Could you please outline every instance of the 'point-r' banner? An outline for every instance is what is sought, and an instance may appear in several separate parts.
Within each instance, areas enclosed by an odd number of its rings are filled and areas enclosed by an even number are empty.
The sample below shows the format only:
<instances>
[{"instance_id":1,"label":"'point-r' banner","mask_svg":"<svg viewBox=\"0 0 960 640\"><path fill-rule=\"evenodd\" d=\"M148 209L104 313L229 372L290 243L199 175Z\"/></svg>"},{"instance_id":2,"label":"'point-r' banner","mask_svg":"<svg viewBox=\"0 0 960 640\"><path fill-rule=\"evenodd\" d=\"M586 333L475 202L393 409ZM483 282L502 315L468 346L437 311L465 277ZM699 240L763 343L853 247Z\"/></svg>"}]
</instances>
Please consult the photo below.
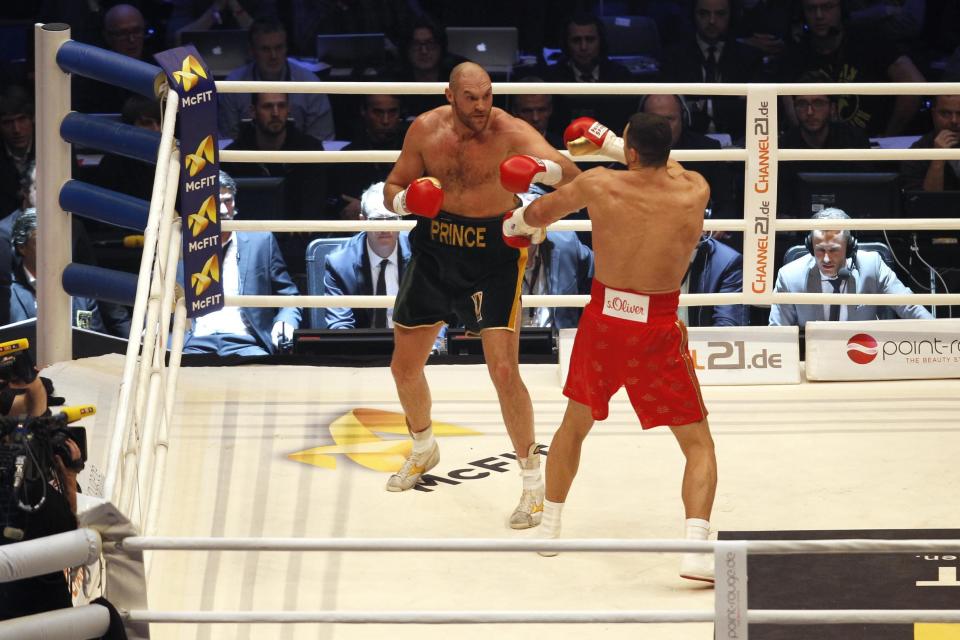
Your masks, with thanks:
<instances>
[{"instance_id":1,"label":"'point-r' banner","mask_svg":"<svg viewBox=\"0 0 960 640\"><path fill-rule=\"evenodd\" d=\"M743 284L746 303L761 303L768 300L775 282L774 261L777 191L777 166L776 162L777 142L777 95L771 85L750 85L747 96L746 162L745 167L744 198Z\"/></svg>"},{"instance_id":2,"label":"'point-r' banner","mask_svg":"<svg viewBox=\"0 0 960 640\"><path fill-rule=\"evenodd\" d=\"M167 75L169 86L180 101L178 112L180 131L181 170L179 196L182 221L182 245L184 284L188 317L193 318L221 309L224 304L221 276L222 248L220 241L219 200L219 153L217 137L217 97L213 76L193 46L184 46L157 53L155 58Z\"/></svg>"}]
</instances>

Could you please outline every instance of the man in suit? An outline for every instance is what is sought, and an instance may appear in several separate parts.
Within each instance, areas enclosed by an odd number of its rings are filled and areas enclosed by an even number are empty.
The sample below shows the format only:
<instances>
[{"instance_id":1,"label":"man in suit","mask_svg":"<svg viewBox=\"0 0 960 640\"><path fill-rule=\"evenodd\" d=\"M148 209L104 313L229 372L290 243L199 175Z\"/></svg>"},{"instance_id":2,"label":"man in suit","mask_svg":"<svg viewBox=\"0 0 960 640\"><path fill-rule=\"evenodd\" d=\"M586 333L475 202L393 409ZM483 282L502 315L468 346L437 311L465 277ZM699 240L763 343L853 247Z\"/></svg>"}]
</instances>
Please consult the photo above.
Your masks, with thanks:
<instances>
[{"instance_id":1,"label":"man in suit","mask_svg":"<svg viewBox=\"0 0 960 640\"><path fill-rule=\"evenodd\" d=\"M184 353L199 353L246 356L260 356L276 353L282 341L290 340L301 319L301 309L296 307L270 308L225 307L195 319L185 338ZM225 295L299 295L299 291L290 277L273 234L269 232L222 232L220 238L223 254L221 275ZM236 197L237 189L235 181L222 170L219 175L220 183L220 219L229 220L237 215Z\"/></svg>"},{"instance_id":2,"label":"man in suit","mask_svg":"<svg viewBox=\"0 0 960 640\"><path fill-rule=\"evenodd\" d=\"M355 235L342 247L327 256L324 268L324 295L396 295L404 268L410 259L410 244L406 233L391 232L365 231ZM325 311L327 327L331 329L376 328L393 328L392 309L340 308L327 307ZM383 182L378 182L365 190L361 198L361 216L370 220L399 220L400 216L386 209L383 203Z\"/></svg>"},{"instance_id":3,"label":"man in suit","mask_svg":"<svg viewBox=\"0 0 960 640\"><path fill-rule=\"evenodd\" d=\"M592 250L579 240L576 233L571 231L548 231L544 242L529 246L522 295L586 295L590 293L594 270ZM569 328L576 328L582 313L581 307L525 307L522 312L522 326Z\"/></svg>"},{"instance_id":4,"label":"man in suit","mask_svg":"<svg viewBox=\"0 0 960 640\"><path fill-rule=\"evenodd\" d=\"M800 293L878 293L903 295L912 293L884 262L879 253L857 250L856 240L849 230L841 231L816 230L809 233L806 244L811 253L787 264L778 271L775 292ZM787 326L796 325L803 328L808 321L839 320L863 321L879 319L879 312L885 308L874 305L776 304L770 309L769 324L775 326ZM927 309L918 305L890 305L890 309L901 319L929 319L933 317ZM850 219L846 213L836 208L829 208L815 214L814 219Z\"/></svg>"},{"instance_id":5,"label":"man in suit","mask_svg":"<svg viewBox=\"0 0 960 640\"><path fill-rule=\"evenodd\" d=\"M661 76L664 81L673 82L741 83L753 81L760 71L760 58L753 49L738 42L731 31L731 0L695 0L693 16L696 30L694 37L681 42L669 50L664 57ZM692 105L692 117L691 128L699 133L718 132L729 133L734 140L741 140L745 135L746 105L744 96L706 96L696 100Z\"/></svg>"},{"instance_id":6,"label":"man in suit","mask_svg":"<svg viewBox=\"0 0 960 640\"><path fill-rule=\"evenodd\" d=\"M694 252L689 269L681 287L681 293L741 293L743 289L742 274L742 256L738 251L711 237L705 235ZM717 305L681 307L678 314L687 326L701 327L708 326L741 326L749 324L747 307L740 305Z\"/></svg>"},{"instance_id":7,"label":"man in suit","mask_svg":"<svg viewBox=\"0 0 960 640\"><path fill-rule=\"evenodd\" d=\"M9 304L9 322L13 323L37 317L36 284L37 264L38 258L36 238L37 232L37 210L31 207L23 210L12 224L11 239L14 253ZM72 297L72 324L77 327L104 333L110 333L125 338L129 335L130 316L124 315L111 324L112 331L108 331L96 300L80 297Z\"/></svg>"},{"instance_id":8,"label":"man in suit","mask_svg":"<svg viewBox=\"0 0 960 640\"><path fill-rule=\"evenodd\" d=\"M671 150L708 149L721 149L721 144L717 140L691 129L692 117L688 104L683 96L672 94L656 94L641 96L637 111L661 116L667 119L671 129ZM689 170L698 172L705 178L710 186L711 195L710 206L713 216L719 218L738 218L742 216L742 207L738 204L739 194L742 190L742 180L737 181L727 162L688 162L683 165ZM720 239L724 239L730 234L724 233ZM741 172L742 162L736 172Z\"/></svg>"},{"instance_id":9,"label":"man in suit","mask_svg":"<svg viewBox=\"0 0 960 640\"><path fill-rule=\"evenodd\" d=\"M567 21L562 42L563 56L557 63L547 69L546 78L547 82L633 82L634 78L626 67L608 58L604 26L600 19L591 14L577 14ZM619 96L569 96L557 97L556 108L559 122L568 122L578 117L590 117L620 128L633 112L632 99Z\"/></svg>"}]
</instances>

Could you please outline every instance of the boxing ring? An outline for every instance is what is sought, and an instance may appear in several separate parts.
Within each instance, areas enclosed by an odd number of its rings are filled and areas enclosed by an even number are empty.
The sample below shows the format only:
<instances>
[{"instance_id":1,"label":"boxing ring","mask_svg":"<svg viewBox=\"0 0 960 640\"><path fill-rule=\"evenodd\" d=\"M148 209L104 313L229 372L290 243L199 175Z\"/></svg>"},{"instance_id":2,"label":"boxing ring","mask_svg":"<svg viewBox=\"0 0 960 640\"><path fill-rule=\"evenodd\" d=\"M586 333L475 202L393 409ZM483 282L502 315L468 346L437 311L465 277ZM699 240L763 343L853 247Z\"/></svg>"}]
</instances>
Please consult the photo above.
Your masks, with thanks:
<instances>
[{"instance_id":1,"label":"boxing ring","mask_svg":"<svg viewBox=\"0 0 960 640\"><path fill-rule=\"evenodd\" d=\"M66 544L76 551L58 566L81 565L94 544L109 558L142 554L147 607L119 602L124 618L157 638L351 638L546 633L565 639L596 632L612 637L707 638L735 617L737 637L745 637L746 624L910 623L931 638L950 638L960 620L960 609L747 610L748 554L938 552L960 549L960 540L680 541L682 456L667 431L639 432L622 390L611 402L611 415L586 442L579 479L571 495L561 541L537 541L504 525L517 485L495 393L482 365L428 366L442 455L434 484L397 495L383 491L384 473L406 436L390 373L386 368L269 367L179 368L186 314L182 292L174 286L181 225L173 209L180 157L173 140L178 100L166 100L161 134L133 152L117 141L130 131L105 132L79 114L66 115L62 70L103 77L101 66L120 63L71 41L67 30L38 28L39 154L60 146L60 154L41 175L38 209L45 212L39 248L46 255L69 256L68 214L105 210L104 196L67 182L61 155L66 143L82 140L141 157L155 151L157 177L149 207L127 201L107 209L129 223L132 206L146 236L132 324L144 340L131 342L126 356L69 362L69 330L51 310L69 300L58 280L69 265L52 261L39 274L42 304L40 361L57 362L68 390L95 385L101 398L118 389L96 424L110 423L100 496L129 520L129 528L102 541L87 528ZM889 529L960 528L960 517L941 493L956 484L960 380L897 381L703 387L721 472L712 525L719 530ZM684 295L680 304L861 303L957 304L959 294L879 295L778 294L757 285L777 231L821 229L960 229L959 219L778 220L751 190L762 171L775 186L777 161L959 158L959 150L778 151L753 134L746 149L674 152L677 160L744 160L747 170L744 220L707 220L706 229L744 232L744 293ZM777 94L960 92L960 84L842 85L550 85L550 94L657 93L747 95L748 112L761 113L776 132ZM443 84L217 82L219 92L437 93ZM548 442L565 409L556 365L521 365L533 401L538 441ZM235 221L224 221L223 230L315 231L398 230L412 228L411 222ZM226 305L390 307L391 296L226 296ZM390 162L398 152L224 152L222 161ZM715 552L718 563L716 592L683 582L676 575L676 552ZM161 98L174 94L156 80L156 71L140 68L122 78ZM74 625L82 615L103 622L96 605L41 616L51 624ZM524 296L524 306L577 306L586 296ZM0 637L33 637L45 623L37 618L14 628L0 622ZM74 296L103 285L100 274L83 275L63 284ZM497 94L541 92L543 84L496 85ZM368 433L361 442L338 441L336 424ZM558 222L557 229L589 229L589 222ZM565 552L547 560L532 552L547 547ZM24 552L39 572L36 549Z\"/></svg>"}]
</instances>

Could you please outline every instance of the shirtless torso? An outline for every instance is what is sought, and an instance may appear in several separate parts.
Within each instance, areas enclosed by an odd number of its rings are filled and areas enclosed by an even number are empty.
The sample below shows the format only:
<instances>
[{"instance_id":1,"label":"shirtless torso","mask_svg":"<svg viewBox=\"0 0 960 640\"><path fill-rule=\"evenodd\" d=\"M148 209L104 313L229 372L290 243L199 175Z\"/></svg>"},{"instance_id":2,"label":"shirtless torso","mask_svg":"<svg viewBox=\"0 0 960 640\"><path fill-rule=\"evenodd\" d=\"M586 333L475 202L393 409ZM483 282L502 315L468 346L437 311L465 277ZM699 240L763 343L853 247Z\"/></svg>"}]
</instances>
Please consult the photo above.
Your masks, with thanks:
<instances>
[{"instance_id":1,"label":"shirtless torso","mask_svg":"<svg viewBox=\"0 0 960 640\"><path fill-rule=\"evenodd\" d=\"M388 188L386 199L389 203L397 191L421 176L432 176L440 182L444 193L443 210L465 217L483 218L498 215L515 207L515 196L502 188L499 178L499 165L507 156L525 154L553 160L563 166L567 175L577 173L573 164L549 145L544 138L525 122L497 108L491 109L487 126L477 133L459 124L451 106L442 106L425 113L418 117L408 130L400 157L387 180Z\"/></svg>"},{"instance_id":2,"label":"shirtless torso","mask_svg":"<svg viewBox=\"0 0 960 640\"><path fill-rule=\"evenodd\" d=\"M527 218L531 225L540 225L554 221L568 212L587 206L592 225L596 278L609 287L654 293L678 290L689 264L690 257L702 233L705 207L709 198L709 187L700 174L685 170L678 162L670 161L665 167L646 167L620 171L598 168L584 172L566 187L529 205Z\"/></svg>"}]
</instances>

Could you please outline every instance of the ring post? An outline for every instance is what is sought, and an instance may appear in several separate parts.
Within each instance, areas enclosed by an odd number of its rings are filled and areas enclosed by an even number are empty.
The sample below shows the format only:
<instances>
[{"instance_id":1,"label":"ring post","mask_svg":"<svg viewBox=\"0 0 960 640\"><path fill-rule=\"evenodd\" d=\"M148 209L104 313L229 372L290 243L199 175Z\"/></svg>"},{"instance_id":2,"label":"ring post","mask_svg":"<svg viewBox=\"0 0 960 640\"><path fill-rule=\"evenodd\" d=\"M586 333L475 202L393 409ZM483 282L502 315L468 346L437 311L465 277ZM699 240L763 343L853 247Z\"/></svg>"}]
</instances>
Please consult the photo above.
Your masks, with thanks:
<instances>
[{"instance_id":1,"label":"ring post","mask_svg":"<svg viewBox=\"0 0 960 640\"><path fill-rule=\"evenodd\" d=\"M42 259L38 261L37 284L37 364L50 364L72 360L71 301L60 285L62 273L71 259L72 251L72 228L71 215L60 209L58 197L61 187L71 176L70 147L60 136L60 123L70 110L70 77L61 71L56 62L57 53L61 46L70 39L70 26L60 22L35 26L36 81L41 93L37 102L36 134L37 142L37 198L38 226L37 249Z\"/></svg>"}]
</instances>

